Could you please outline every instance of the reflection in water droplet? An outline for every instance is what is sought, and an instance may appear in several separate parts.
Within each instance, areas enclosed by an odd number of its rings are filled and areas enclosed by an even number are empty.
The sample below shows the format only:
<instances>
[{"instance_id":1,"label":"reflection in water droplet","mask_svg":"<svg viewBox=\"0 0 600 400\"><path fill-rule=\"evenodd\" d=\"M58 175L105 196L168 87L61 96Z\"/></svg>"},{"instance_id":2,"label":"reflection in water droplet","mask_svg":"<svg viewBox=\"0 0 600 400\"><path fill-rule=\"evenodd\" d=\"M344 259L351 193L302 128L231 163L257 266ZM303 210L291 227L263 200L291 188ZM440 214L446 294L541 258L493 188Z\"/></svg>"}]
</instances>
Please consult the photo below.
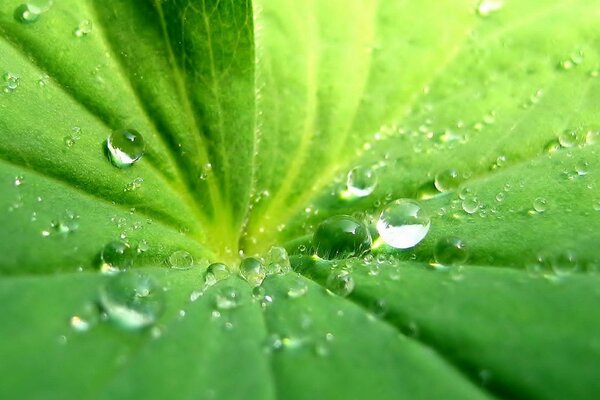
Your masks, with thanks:
<instances>
[{"instance_id":1,"label":"reflection in water droplet","mask_svg":"<svg viewBox=\"0 0 600 400\"><path fill-rule=\"evenodd\" d=\"M354 168L348 172L347 179L347 190L350 195L358 197L364 197L370 195L375 190L378 179L376 174L371 168L359 166Z\"/></svg>"},{"instance_id":2,"label":"reflection in water droplet","mask_svg":"<svg viewBox=\"0 0 600 400\"><path fill-rule=\"evenodd\" d=\"M101 306L108 316L110 320L114 322L118 325L130 329L137 329L145 327L155 323L158 318L162 313L164 308L164 295L163 291L154 281L149 275L136 272L124 272L111 277L101 289L99 297Z\"/></svg>"},{"instance_id":3,"label":"reflection in water droplet","mask_svg":"<svg viewBox=\"0 0 600 400\"><path fill-rule=\"evenodd\" d=\"M346 258L354 256L361 256L370 250L372 240L369 232L365 224L352 217L343 215L328 218L318 226L313 236L313 246L318 256L325 259Z\"/></svg>"},{"instance_id":4,"label":"reflection in water droplet","mask_svg":"<svg viewBox=\"0 0 600 400\"><path fill-rule=\"evenodd\" d=\"M130 166L141 158L144 152L145 147L144 140L140 133L132 129L128 129L124 130L114 131L108 138L106 143L111 163L120 168L124 168Z\"/></svg>"},{"instance_id":5,"label":"reflection in water droplet","mask_svg":"<svg viewBox=\"0 0 600 400\"><path fill-rule=\"evenodd\" d=\"M193 258L191 254L186 251L181 250L173 252L168 259L168 263L171 268L176 269L183 270L191 268L193 264Z\"/></svg>"},{"instance_id":6,"label":"reflection in water droplet","mask_svg":"<svg viewBox=\"0 0 600 400\"><path fill-rule=\"evenodd\" d=\"M456 237L446 237L438 240L434 249L434 256L437 263L444 266L453 265L460 265L465 263L469 256L468 249L465 242L461 239Z\"/></svg>"},{"instance_id":7,"label":"reflection in water droplet","mask_svg":"<svg viewBox=\"0 0 600 400\"><path fill-rule=\"evenodd\" d=\"M404 249L413 247L423 240L429 231L430 225L430 218L421 208L419 204L411 200L405 199L399 199L387 205L378 219L376 227L382 241L388 245L395 248Z\"/></svg>"}]
</instances>

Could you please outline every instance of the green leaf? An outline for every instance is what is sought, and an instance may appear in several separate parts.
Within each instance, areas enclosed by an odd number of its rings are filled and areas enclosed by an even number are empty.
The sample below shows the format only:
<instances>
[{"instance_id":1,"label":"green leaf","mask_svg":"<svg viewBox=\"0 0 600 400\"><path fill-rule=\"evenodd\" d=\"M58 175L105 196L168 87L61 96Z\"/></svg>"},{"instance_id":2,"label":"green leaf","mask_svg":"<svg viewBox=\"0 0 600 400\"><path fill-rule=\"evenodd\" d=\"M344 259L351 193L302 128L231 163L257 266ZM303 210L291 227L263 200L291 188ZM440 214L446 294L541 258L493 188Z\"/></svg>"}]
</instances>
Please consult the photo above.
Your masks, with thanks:
<instances>
[{"instance_id":1,"label":"green leaf","mask_svg":"<svg viewBox=\"0 0 600 400\"><path fill-rule=\"evenodd\" d=\"M581 399L599 397L600 342L596 339L600 226L599 165L600 115L598 5L582 0L413 2L353 0L124 1L31 0L28 4L7 0L0 5L0 293L4 321L0 326L0 398L48 399L95 398L426 398L496 398ZM325 262L314 255L313 234L322 220L335 215L349 215L368 224L374 244L369 255ZM432 222L426 238L412 249L396 250L379 239L375 224L385 204L402 197L416 200ZM113 131L129 128L140 131L146 145L143 157L127 169L111 165L106 140ZM129 303L115 312L105 298L110 281L146 273L157 287L136 286ZM237 275L241 256L262 257L269 274L256 288ZM347 188L347 173L356 167L371 169L376 180L373 193L360 197ZM146 328L118 325L145 301L156 301L163 311ZM124 265L135 270L107 277L107 243L125 242ZM440 244L449 238L463 241L466 260L452 266L440 256ZM225 262L233 275L211 285L209 262ZM245 268L241 273L249 282L260 282L265 271ZM346 256L363 251L335 242ZM280 247L284 245L293 256L291 272Z\"/></svg>"}]
</instances>

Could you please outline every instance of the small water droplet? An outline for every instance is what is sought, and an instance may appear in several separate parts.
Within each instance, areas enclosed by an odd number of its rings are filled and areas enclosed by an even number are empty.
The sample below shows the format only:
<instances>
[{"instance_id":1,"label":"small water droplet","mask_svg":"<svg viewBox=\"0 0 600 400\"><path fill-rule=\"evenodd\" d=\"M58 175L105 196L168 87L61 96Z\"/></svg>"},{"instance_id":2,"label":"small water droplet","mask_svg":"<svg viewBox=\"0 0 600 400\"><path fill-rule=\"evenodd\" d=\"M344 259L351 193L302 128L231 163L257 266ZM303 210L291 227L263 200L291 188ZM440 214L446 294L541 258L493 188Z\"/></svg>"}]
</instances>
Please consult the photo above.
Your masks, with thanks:
<instances>
[{"instance_id":1,"label":"small water droplet","mask_svg":"<svg viewBox=\"0 0 600 400\"><path fill-rule=\"evenodd\" d=\"M461 180L459 172L455 169L450 169L441 172L436 175L434 182L435 187L441 192L444 192L454 190L459 186Z\"/></svg>"},{"instance_id":2,"label":"small water droplet","mask_svg":"<svg viewBox=\"0 0 600 400\"><path fill-rule=\"evenodd\" d=\"M125 168L132 165L142 157L145 147L144 140L141 134L135 130L131 129L114 131L108 138L106 143L111 163L120 168Z\"/></svg>"},{"instance_id":3,"label":"small water droplet","mask_svg":"<svg viewBox=\"0 0 600 400\"><path fill-rule=\"evenodd\" d=\"M499 202L503 202L505 200L506 196L505 192L499 192L495 197L496 201Z\"/></svg>"},{"instance_id":4,"label":"small water droplet","mask_svg":"<svg viewBox=\"0 0 600 400\"><path fill-rule=\"evenodd\" d=\"M78 37L79 38L86 36L92 32L92 23L89 19L85 19L81 21L80 22L73 32L74 36Z\"/></svg>"},{"instance_id":5,"label":"small water droplet","mask_svg":"<svg viewBox=\"0 0 600 400\"><path fill-rule=\"evenodd\" d=\"M477 7L476 11L478 15L482 17L486 17L502 9L505 3L501 0L482 0Z\"/></svg>"},{"instance_id":6,"label":"small water droplet","mask_svg":"<svg viewBox=\"0 0 600 400\"><path fill-rule=\"evenodd\" d=\"M193 264L193 258L191 254L186 251L180 250L172 253L168 258L168 263L170 267L174 269L183 270L191 268Z\"/></svg>"},{"instance_id":7,"label":"small water droplet","mask_svg":"<svg viewBox=\"0 0 600 400\"><path fill-rule=\"evenodd\" d=\"M479 210L480 206L478 199L474 196L469 196L464 199L463 200L461 204L462 208L465 212L469 214L473 214L477 212Z\"/></svg>"},{"instance_id":8,"label":"small water droplet","mask_svg":"<svg viewBox=\"0 0 600 400\"><path fill-rule=\"evenodd\" d=\"M345 297L352 293L353 289L354 291L355 284L354 280L348 271L342 270L337 271L332 271L327 279L326 285L327 289L336 294Z\"/></svg>"},{"instance_id":9,"label":"small water droplet","mask_svg":"<svg viewBox=\"0 0 600 400\"><path fill-rule=\"evenodd\" d=\"M345 258L362 255L370 250L372 240L369 232L365 224L350 216L342 215L328 218L318 226L313 236L312 243L317 255L322 258L326 259Z\"/></svg>"},{"instance_id":10,"label":"small water droplet","mask_svg":"<svg viewBox=\"0 0 600 400\"><path fill-rule=\"evenodd\" d=\"M118 325L130 329L139 329L154 324L163 311L164 307L164 291L154 281L149 275L144 274L137 272L124 272L115 275L109 279L101 288L99 297L101 306L108 316L110 320L114 322Z\"/></svg>"},{"instance_id":11,"label":"small water droplet","mask_svg":"<svg viewBox=\"0 0 600 400\"><path fill-rule=\"evenodd\" d=\"M142 187L143 182L144 182L143 178L139 177L138 177L134 179L134 180L127 184L124 190L126 192L134 191Z\"/></svg>"},{"instance_id":12,"label":"small water droplet","mask_svg":"<svg viewBox=\"0 0 600 400\"><path fill-rule=\"evenodd\" d=\"M296 277L290 284L287 291L287 297L295 299L304 296L308 290L308 286L305 281L303 277Z\"/></svg>"},{"instance_id":13,"label":"small water droplet","mask_svg":"<svg viewBox=\"0 0 600 400\"><path fill-rule=\"evenodd\" d=\"M4 91L5 93L9 93L15 91L18 87L20 83L20 77L17 75L11 72L7 72L3 75L4 87Z\"/></svg>"},{"instance_id":14,"label":"small water droplet","mask_svg":"<svg viewBox=\"0 0 600 400\"><path fill-rule=\"evenodd\" d=\"M104 273L113 273L130 268L133 263L133 252L128 243L121 241L113 241L106 244L103 248L100 255L101 261L100 271Z\"/></svg>"},{"instance_id":15,"label":"small water droplet","mask_svg":"<svg viewBox=\"0 0 600 400\"><path fill-rule=\"evenodd\" d=\"M347 186L347 191L350 195L358 197L365 197L371 194L376 188L378 179L374 170L368 167L359 166L354 168L348 172L346 184Z\"/></svg>"},{"instance_id":16,"label":"small water droplet","mask_svg":"<svg viewBox=\"0 0 600 400\"><path fill-rule=\"evenodd\" d=\"M377 230L383 242L392 247L402 249L410 248L415 246L424 239L428 232L430 227L430 218L421 208L419 204L411 200L405 199L399 199L387 205L381 214L376 224Z\"/></svg>"},{"instance_id":17,"label":"small water droplet","mask_svg":"<svg viewBox=\"0 0 600 400\"><path fill-rule=\"evenodd\" d=\"M82 311L72 316L69 320L69 324L74 331L81 332L85 332L95 326L99 320L99 313L96 305L89 303L91 304L86 304Z\"/></svg>"},{"instance_id":18,"label":"small water droplet","mask_svg":"<svg viewBox=\"0 0 600 400\"><path fill-rule=\"evenodd\" d=\"M240 274L247 282L253 286L259 286L262 282L266 276L266 272L263 263L259 259L252 257L247 257L241 261L240 266Z\"/></svg>"},{"instance_id":19,"label":"small water droplet","mask_svg":"<svg viewBox=\"0 0 600 400\"><path fill-rule=\"evenodd\" d=\"M288 253L285 248L281 247L273 246L268 251L265 263L266 269L266 273L268 274L285 273L291 271L291 266Z\"/></svg>"},{"instance_id":20,"label":"small water droplet","mask_svg":"<svg viewBox=\"0 0 600 400\"><path fill-rule=\"evenodd\" d=\"M236 308L241 305L240 300L240 295L236 288L230 286L226 286L219 290L215 297L215 306L220 310L228 310Z\"/></svg>"},{"instance_id":21,"label":"small water droplet","mask_svg":"<svg viewBox=\"0 0 600 400\"><path fill-rule=\"evenodd\" d=\"M14 12L14 16L15 20L24 24L30 24L36 22L39 18L43 11L43 10L36 6L32 4L21 4L16 8Z\"/></svg>"},{"instance_id":22,"label":"small water droplet","mask_svg":"<svg viewBox=\"0 0 600 400\"><path fill-rule=\"evenodd\" d=\"M218 282L222 280L227 279L230 275L229 268L225 264L221 263L213 263L208 266L206 271L204 275L204 284L205 288L212 286Z\"/></svg>"},{"instance_id":23,"label":"small water droplet","mask_svg":"<svg viewBox=\"0 0 600 400\"><path fill-rule=\"evenodd\" d=\"M578 145L580 140L579 135L577 130L568 129L564 131L558 135L558 141L561 147L566 148L570 148Z\"/></svg>"},{"instance_id":24,"label":"small water droplet","mask_svg":"<svg viewBox=\"0 0 600 400\"><path fill-rule=\"evenodd\" d=\"M455 265L460 265L465 263L469 256L467 244L462 239L455 237L446 237L438 240L434 249L434 256L437 263L444 266Z\"/></svg>"},{"instance_id":25,"label":"small water droplet","mask_svg":"<svg viewBox=\"0 0 600 400\"><path fill-rule=\"evenodd\" d=\"M547 210L548 203L546 199L542 197L538 197L536 198L535 198L532 205L533 205L533 209L538 213L542 213Z\"/></svg>"},{"instance_id":26,"label":"small water droplet","mask_svg":"<svg viewBox=\"0 0 600 400\"><path fill-rule=\"evenodd\" d=\"M14 179L13 183L15 184L13 185L18 187L22 185L25 181L23 175L17 175Z\"/></svg>"},{"instance_id":27,"label":"small water droplet","mask_svg":"<svg viewBox=\"0 0 600 400\"><path fill-rule=\"evenodd\" d=\"M75 232L79 227L79 217L75 212L66 209L59 219L52 221L52 229L57 233L65 235L71 233Z\"/></svg>"}]
</instances>

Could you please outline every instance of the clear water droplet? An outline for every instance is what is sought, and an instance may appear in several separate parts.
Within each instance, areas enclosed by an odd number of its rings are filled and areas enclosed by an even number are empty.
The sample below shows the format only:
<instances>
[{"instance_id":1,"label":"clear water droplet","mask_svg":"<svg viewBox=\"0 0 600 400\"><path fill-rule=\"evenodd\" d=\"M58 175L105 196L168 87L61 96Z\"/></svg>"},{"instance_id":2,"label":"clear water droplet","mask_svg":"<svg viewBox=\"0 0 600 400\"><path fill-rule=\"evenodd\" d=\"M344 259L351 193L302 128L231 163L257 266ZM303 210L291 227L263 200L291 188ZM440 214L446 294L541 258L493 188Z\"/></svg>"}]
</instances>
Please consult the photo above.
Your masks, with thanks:
<instances>
[{"instance_id":1,"label":"clear water droplet","mask_svg":"<svg viewBox=\"0 0 600 400\"><path fill-rule=\"evenodd\" d=\"M124 190L126 192L134 191L139 189L141 188L144 181L144 179L140 177L138 177L134 179L134 180L127 184Z\"/></svg>"},{"instance_id":2,"label":"clear water droplet","mask_svg":"<svg viewBox=\"0 0 600 400\"><path fill-rule=\"evenodd\" d=\"M144 274L137 272L122 272L111 277L101 289L99 297L101 306L108 316L110 320L122 327L129 329L139 329L154 324L164 310L164 292L149 275Z\"/></svg>"},{"instance_id":3,"label":"clear water droplet","mask_svg":"<svg viewBox=\"0 0 600 400\"><path fill-rule=\"evenodd\" d=\"M469 196L464 199L463 200L461 204L462 208L465 212L469 214L473 214L477 212L480 208L480 204L478 200L475 196Z\"/></svg>"},{"instance_id":4,"label":"clear water droplet","mask_svg":"<svg viewBox=\"0 0 600 400\"><path fill-rule=\"evenodd\" d=\"M459 186L461 180L459 172L455 169L450 169L441 172L436 175L434 182L435 187L441 192L444 192L454 190Z\"/></svg>"},{"instance_id":5,"label":"clear water droplet","mask_svg":"<svg viewBox=\"0 0 600 400\"><path fill-rule=\"evenodd\" d=\"M92 32L92 23L89 19L85 19L81 21L80 22L73 32L74 36L78 37L79 38L86 36Z\"/></svg>"},{"instance_id":6,"label":"clear water droplet","mask_svg":"<svg viewBox=\"0 0 600 400\"><path fill-rule=\"evenodd\" d=\"M229 268L225 264L221 263L213 263L208 266L206 271L204 275L204 284L205 288L211 287L218 282L222 280L227 279L230 275Z\"/></svg>"},{"instance_id":7,"label":"clear water droplet","mask_svg":"<svg viewBox=\"0 0 600 400\"><path fill-rule=\"evenodd\" d=\"M355 283L354 280L348 271L342 270L337 271L332 271L328 277L326 283L327 289L336 294L345 297L351 294L355 287Z\"/></svg>"},{"instance_id":8,"label":"clear water droplet","mask_svg":"<svg viewBox=\"0 0 600 400\"><path fill-rule=\"evenodd\" d=\"M192 255L186 251L180 250L172 253L168 258L168 263L170 267L174 269L183 270L188 269L192 267L194 261Z\"/></svg>"},{"instance_id":9,"label":"clear water droplet","mask_svg":"<svg viewBox=\"0 0 600 400\"><path fill-rule=\"evenodd\" d=\"M570 148L578 145L579 141L579 138L578 131L576 130L569 129L562 132L562 133L558 135L558 141L561 147L566 148Z\"/></svg>"},{"instance_id":10,"label":"clear water droplet","mask_svg":"<svg viewBox=\"0 0 600 400\"><path fill-rule=\"evenodd\" d=\"M438 240L434 249L434 256L437 263L444 266L465 264L469 256L468 248L466 244L462 239L455 237L446 237Z\"/></svg>"},{"instance_id":11,"label":"clear water droplet","mask_svg":"<svg viewBox=\"0 0 600 400\"><path fill-rule=\"evenodd\" d=\"M18 87L20 83L20 77L17 75L11 72L6 72L3 76L4 88L5 89L3 89L5 93L9 93L15 91Z\"/></svg>"},{"instance_id":12,"label":"clear water droplet","mask_svg":"<svg viewBox=\"0 0 600 400\"><path fill-rule=\"evenodd\" d=\"M295 299L304 296L308 290L308 286L305 281L303 277L296 277L290 284L287 291L287 297Z\"/></svg>"},{"instance_id":13,"label":"clear water droplet","mask_svg":"<svg viewBox=\"0 0 600 400\"><path fill-rule=\"evenodd\" d=\"M14 16L15 20L21 23L26 24L30 24L36 22L40 17L43 12L44 11L35 5L28 3L22 4L17 7L14 12Z\"/></svg>"},{"instance_id":14,"label":"clear water droplet","mask_svg":"<svg viewBox=\"0 0 600 400\"><path fill-rule=\"evenodd\" d=\"M102 262L100 268L101 272L106 273L113 273L130 268L133 263L134 254L129 244L123 241L111 241L104 246L101 252L100 257Z\"/></svg>"},{"instance_id":15,"label":"clear water droplet","mask_svg":"<svg viewBox=\"0 0 600 400\"><path fill-rule=\"evenodd\" d=\"M322 258L326 259L345 258L362 255L369 251L372 243L371 236L365 224L350 216L344 215L329 217L318 226L313 236L312 243L317 255Z\"/></svg>"},{"instance_id":16,"label":"clear water droplet","mask_svg":"<svg viewBox=\"0 0 600 400\"><path fill-rule=\"evenodd\" d=\"M24 175L17 175L14 179L13 184L14 182L14 186L18 187L24 184L25 180L23 176Z\"/></svg>"},{"instance_id":17,"label":"clear water droplet","mask_svg":"<svg viewBox=\"0 0 600 400\"><path fill-rule=\"evenodd\" d=\"M538 198L535 198L532 205L533 205L533 209L538 213L542 213L547 210L548 204L547 200L545 198L541 197L536 197Z\"/></svg>"},{"instance_id":18,"label":"clear water droplet","mask_svg":"<svg viewBox=\"0 0 600 400\"><path fill-rule=\"evenodd\" d=\"M411 200L405 199L399 199L387 205L381 214L377 222L376 227L382 241L393 248L405 249L413 247L423 240L429 231L430 227L430 218L421 208L419 204Z\"/></svg>"},{"instance_id":19,"label":"clear water droplet","mask_svg":"<svg viewBox=\"0 0 600 400\"><path fill-rule=\"evenodd\" d=\"M250 285L255 286L259 286L262 282L266 276L266 272L263 263L259 259L252 257L247 257L241 261L240 266L240 274Z\"/></svg>"},{"instance_id":20,"label":"clear water droplet","mask_svg":"<svg viewBox=\"0 0 600 400\"><path fill-rule=\"evenodd\" d=\"M215 306L220 310L228 310L236 308L241 305L240 300L240 295L237 289L230 286L226 286L219 290L215 297Z\"/></svg>"},{"instance_id":21,"label":"clear water droplet","mask_svg":"<svg viewBox=\"0 0 600 400\"><path fill-rule=\"evenodd\" d=\"M347 186L347 191L350 195L358 197L365 197L371 194L376 188L378 180L376 173L372 168L361 166L354 168L348 172L346 184Z\"/></svg>"},{"instance_id":22,"label":"clear water droplet","mask_svg":"<svg viewBox=\"0 0 600 400\"><path fill-rule=\"evenodd\" d=\"M132 165L142 157L145 147L144 140L141 134L135 130L131 129L114 131L107 139L107 147L111 163L120 168L124 168Z\"/></svg>"},{"instance_id":23,"label":"clear water droplet","mask_svg":"<svg viewBox=\"0 0 600 400\"><path fill-rule=\"evenodd\" d=\"M477 7L476 11L478 15L482 17L486 17L502 9L505 3L501 0L482 0Z\"/></svg>"},{"instance_id":24,"label":"clear water droplet","mask_svg":"<svg viewBox=\"0 0 600 400\"><path fill-rule=\"evenodd\" d=\"M71 233L75 232L79 227L79 215L69 210L65 210L60 218L56 220L52 221L52 229L57 233L65 235Z\"/></svg>"},{"instance_id":25,"label":"clear water droplet","mask_svg":"<svg viewBox=\"0 0 600 400\"><path fill-rule=\"evenodd\" d=\"M74 331L81 332L85 332L95 326L99 320L99 312L96 305L91 303L85 305L82 311L70 317L69 324Z\"/></svg>"},{"instance_id":26,"label":"clear water droplet","mask_svg":"<svg viewBox=\"0 0 600 400\"><path fill-rule=\"evenodd\" d=\"M291 271L291 266L288 253L285 249L286 248L274 246L269 249L265 262L266 273L269 274L285 273Z\"/></svg>"}]
</instances>

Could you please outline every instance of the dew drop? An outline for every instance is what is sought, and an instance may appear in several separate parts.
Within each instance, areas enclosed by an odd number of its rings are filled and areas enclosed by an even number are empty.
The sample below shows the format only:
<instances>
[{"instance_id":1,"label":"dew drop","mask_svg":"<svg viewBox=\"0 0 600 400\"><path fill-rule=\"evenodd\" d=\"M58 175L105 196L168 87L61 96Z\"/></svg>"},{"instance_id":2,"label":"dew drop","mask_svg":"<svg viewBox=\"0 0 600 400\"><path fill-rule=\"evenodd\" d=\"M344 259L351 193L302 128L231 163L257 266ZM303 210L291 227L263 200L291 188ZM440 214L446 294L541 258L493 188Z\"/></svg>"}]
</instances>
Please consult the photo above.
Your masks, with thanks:
<instances>
[{"instance_id":1,"label":"dew drop","mask_svg":"<svg viewBox=\"0 0 600 400\"><path fill-rule=\"evenodd\" d=\"M343 215L328 218L318 226L313 236L312 243L317 255L322 258L326 259L345 258L362 255L369 251L372 243L370 234L365 224L352 217Z\"/></svg>"},{"instance_id":2,"label":"dew drop","mask_svg":"<svg viewBox=\"0 0 600 400\"><path fill-rule=\"evenodd\" d=\"M120 168L125 168L130 166L141 158L144 152L145 147L144 140L141 134L135 130L131 129L114 131L108 138L106 144L108 151L110 160L112 164Z\"/></svg>"},{"instance_id":3,"label":"dew drop","mask_svg":"<svg viewBox=\"0 0 600 400\"><path fill-rule=\"evenodd\" d=\"M405 249L413 247L423 240L427 234L430 228L430 218L421 208L419 204L411 200L405 199L399 199L387 205L378 219L376 227L383 242L392 247L401 249Z\"/></svg>"},{"instance_id":4,"label":"dew drop","mask_svg":"<svg viewBox=\"0 0 600 400\"><path fill-rule=\"evenodd\" d=\"M301 297L306 294L308 290L308 286L303 278L297 276L290 284L287 291L287 296L293 299Z\"/></svg>"},{"instance_id":5,"label":"dew drop","mask_svg":"<svg viewBox=\"0 0 600 400\"><path fill-rule=\"evenodd\" d=\"M87 304L80 313L75 314L69 318L69 324L74 331L81 332L85 332L92 328L92 327L96 325L99 319L99 315L97 307L93 304Z\"/></svg>"},{"instance_id":6,"label":"dew drop","mask_svg":"<svg viewBox=\"0 0 600 400\"><path fill-rule=\"evenodd\" d=\"M558 141L561 147L566 148L570 148L576 146L579 142L579 136L577 130L566 130L559 134L558 137Z\"/></svg>"},{"instance_id":7,"label":"dew drop","mask_svg":"<svg viewBox=\"0 0 600 400\"><path fill-rule=\"evenodd\" d=\"M533 209L538 213L542 213L547 210L548 203L546 199L542 197L537 197L533 202Z\"/></svg>"},{"instance_id":8,"label":"dew drop","mask_svg":"<svg viewBox=\"0 0 600 400\"><path fill-rule=\"evenodd\" d=\"M14 12L14 16L15 20L24 24L30 24L36 22L40 17L43 11L38 7L34 5L30 4L22 4L16 8Z\"/></svg>"},{"instance_id":9,"label":"dew drop","mask_svg":"<svg viewBox=\"0 0 600 400\"><path fill-rule=\"evenodd\" d=\"M168 263L170 267L174 269L183 270L191 268L193 264L193 258L191 254L186 251L180 250L172 253L168 258Z\"/></svg>"},{"instance_id":10,"label":"dew drop","mask_svg":"<svg viewBox=\"0 0 600 400\"><path fill-rule=\"evenodd\" d=\"M236 288L229 286L221 288L215 297L215 306L220 310L228 310L236 308L240 306L240 295Z\"/></svg>"},{"instance_id":11,"label":"dew drop","mask_svg":"<svg viewBox=\"0 0 600 400\"><path fill-rule=\"evenodd\" d=\"M138 177L134 179L134 180L127 184L124 190L126 192L134 191L137 190L142 187L143 182L144 182L143 178L139 177Z\"/></svg>"},{"instance_id":12,"label":"dew drop","mask_svg":"<svg viewBox=\"0 0 600 400\"><path fill-rule=\"evenodd\" d=\"M348 271L342 270L338 271L332 271L328 277L326 283L326 287L332 292L340 296L346 297L354 291L355 284L354 280Z\"/></svg>"},{"instance_id":13,"label":"dew drop","mask_svg":"<svg viewBox=\"0 0 600 400\"><path fill-rule=\"evenodd\" d=\"M213 263L208 266L206 271L204 275L204 284L205 288L211 287L218 282L222 280L226 279L230 276L230 272L228 268L225 264L221 263Z\"/></svg>"},{"instance_id":14,"label":"dew drop","mask_svg":"<svg viewBox=\"0 0 600 400\"><path fill-rule=\"evenodd\" d=\"M255 286L259 286L262 282L266 275L265 269L262 263L259 259L252 257L247 257L241 261L240 266L240 274L250 285Z\"/></svg>"},{"instance_id":15,"label":"dew drop","mask_svg":"<svg viewBox=\"0 0 600 400\"><path fill-rule=\"evenodd\" d=\"M113 241L106 244L103 248L100 255L101 261L100 271L104 273L113 273L130 268L133 263L133 252L129 244L123 241Z\"/></svg>"},{"instance_id":16,"label":"dew drop","mask_svg":"<svg viewBox=\"0 0 600 400\"><path fill-rule=\"evenodd\" d=\"M455 169L451 169L440 172L436 176L434 182L435 187L441 192L451 191L455 189L459 186L460 182L460 176L459 172Z\"/></svg>"},{"instance_id":17,"label":"dew drop","mask_svg":"<svg viewBox=\"0 0 600 400\"><path fill-rule=\"evenodd\" d=\"M482 17L486 17L502 9L504 5L504 2L500 0L482 0L477 7L477 14Z\"/></svg>"},{"instance_id":18,"label":"dew drop","mask_svg":"<svg viewBox=\"0 0 600 400\"><path fill-rule=\"evenodd\" d=\"M346 184L347 186L347 191L350 195L358 197L365 197L371 194L376 188L378 180L377 175L372 168L359 166L354 168L348 172Z\"/></svg>"},{"instance_id":19,"label":"dew drop","mask_svg":"<svg viewBox=\"0 0 600 400\"><path fill-rule=\"evenodd\" d=\"M92 32L92 22L88 19L83 19L74 30L73 32L74 36L78 37L79 38L86 36Z\"/></svg>"},{"instance_id":20,"label":"dew drop","mask_svg":"<svg viewBox=\"0 0 600 400\"><path fill-rule=\"evenodd\" d=\"M25 181L23 175L17 175L14 179L13 184L14 182L14 186L18 187L22 185Z\"/></svg>"},{"instance_id":21,"label":"dew drop","mask_svg":"<svg viewBox=\"0 0 600 400\"><path fill-rule=\"evenodd\" d=\"M266 274L272 274L289 272L291 270L291 266L288 253L285 248L281 247L273 246L268 251L265 263L266 269Z\"/></svg>"},{"instance_id":22,"label":"dew drop","mask_svg":"<svg viewBox=\"0 0 600 400\"><path fill-rule=\"evenodd\" d=\"M462 239L455 237L446 237L438 240L434 249L434 256L437 263L444 266L455 265L460 265L465 263L469 256L467 244Z\"/></svg>"},{"instance_id":23,"label":"dew drop","mask_svg":"<svg viewBox=\"0 0 600 400\"><path fill-rule=\"evenodd\" d=\"M138 329L154 324L163 311L164 307L164 292L154 281L149 275L136 272L124 272L111 277L101 289L99 297L101 306L108 316L110 320L114 322L118 325L128 329Z\"/></svg>"},{"instance_id":24,"label":"dew drop","mask_svg":"<svg viewBox=\"0 0 600 400\"><path fill-rule=\"evenodd\" d=\"M17 75L11 72L7 72L3 75L4 87L4 91L5 93L9 93L15 91L18 87L20 83L20 77Z\"/></svg>"},{"instance_id":25,"label":"dew drop","mask_svg":"<svg viewBox=\"0 0 600 400\"><path fill-rule=\"evenodd\" d=\"M66 209L60 218L52 222L52 229L57 233L65 235L71 233L75 232L79 227L79 216L74 212Z\"/></svg>"},{"instance_id":26,"label":"dew drop","mask_svg":"<svg viewBox=\"0 0 600 400\"><path fill-rule=\"evenodd\" d=\"M479 202L477 198L473 196L469 196L464 199L463 200L461 204L462 208L465 212L469 214L473 214L477 212L479 210L480 206Z\"/></svg>"}]
</instances>

